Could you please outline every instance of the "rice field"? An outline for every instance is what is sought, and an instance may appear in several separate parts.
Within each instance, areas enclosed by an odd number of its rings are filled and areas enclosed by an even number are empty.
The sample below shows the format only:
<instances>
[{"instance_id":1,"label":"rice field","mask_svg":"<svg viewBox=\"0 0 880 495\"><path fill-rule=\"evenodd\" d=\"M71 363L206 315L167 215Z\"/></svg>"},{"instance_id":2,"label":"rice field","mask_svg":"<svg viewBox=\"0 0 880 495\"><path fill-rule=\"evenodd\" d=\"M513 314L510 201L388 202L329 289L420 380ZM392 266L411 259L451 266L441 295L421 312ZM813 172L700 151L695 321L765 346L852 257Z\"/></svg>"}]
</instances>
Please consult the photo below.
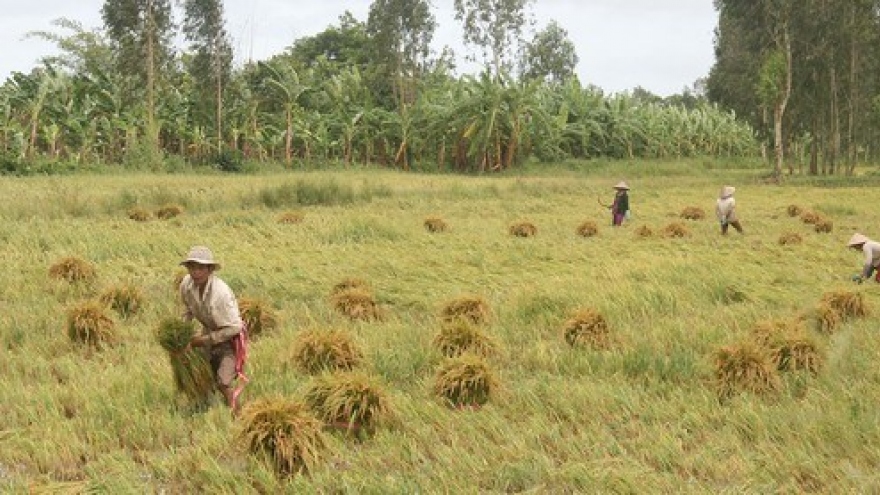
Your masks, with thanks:
<instances>
[{"instance_id":1,"label":"rice field","mask_svg":"<svg viewBox=\"0 0 880 495\"><path fill-rule=\"evenodd\" d=\"M880 206L858 180L833 184L795 178L780 186L763 183L762 171L688 163L629 163L591 168L589 163L545 172L483 176L428 175L364 169L237 176L204 174L0 178L0 250L5 272L0 289L0 341L4 347L0 409L0 493L870 493L880 491L880 336L877 323L880 285L849 281L862 265L861 253L844 248L853 231L880 238ZM303 471L279 472L265 456L251 454L243 438L256 439L218 400L211 408L191 408L176 388L170 360L156 337L161 322L182 312L175 291L180 259L193 244L209 245L223 266L218 274L242 297L274 311L251 345L243 403L302 413L305 395L330 378L305 371L298 361L297 338L309 332L330 332L359 354L347 367L380 398L384 419L366 436L328 426ZM453 404L438 395L438 376L454 359L477 360L495 381L477 404ZM491 351L448 358L440 345L449 303L462 297L483 301L479 322L467 322L465 338L492 343ZM68 333L70 311L84 304L104 304L112 325L106 346L85 345ZM721 237L713 211L719 189L732 183L745 233ZM630 185L631 219L621 228L610 227L611 186L623 177ZM594 335L571 337L571 323L586 314L602 316L601 345L588 345ZM51 267L73 257L95 270L85 278L52 276ZM337 285L359 280L358 295L341 305ZM137 295L119 310L105 300L118 292ZM528 237L514 234L511 225L533 225ZM687 208L705 211L704 218L681 218ZM853 311L827 306L842 297ZM773 338L776 326L796 333Z\"/></svg>"}]
</instances>

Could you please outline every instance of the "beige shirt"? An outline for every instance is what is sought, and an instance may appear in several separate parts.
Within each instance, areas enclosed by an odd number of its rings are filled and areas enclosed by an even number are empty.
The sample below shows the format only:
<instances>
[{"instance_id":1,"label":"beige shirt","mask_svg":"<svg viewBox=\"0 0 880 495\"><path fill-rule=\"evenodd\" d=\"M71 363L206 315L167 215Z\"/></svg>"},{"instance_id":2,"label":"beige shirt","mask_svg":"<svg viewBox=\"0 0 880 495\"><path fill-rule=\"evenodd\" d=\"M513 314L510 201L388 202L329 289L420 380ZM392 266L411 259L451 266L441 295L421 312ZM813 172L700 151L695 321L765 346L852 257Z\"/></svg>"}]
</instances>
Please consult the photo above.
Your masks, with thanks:
<instances>
[{"instance_id":1,"label":"beige shirt","mask_svg":"<svg viewBox=\"0 0 880 495\"><path fill-rule=\"evenodd\" d=\"M725 198L718 198L716 205L716 214L719 220L722 221L733 222L737 220L736 211L735 209L736 205L734 197L732 196Z\"/></svg>"},{"instance_id":2,"label":"beige shirt","mask_svg":"<svg viewBox=\"0 0 880 495\"><path fill-rule=\"evenodd\" d=\"M210 276L201 295L199 289L193 282L190 276L186 275L183 279L180 286L180 292L185 308L183 317L187 322L195 319L203 325L203 333L207 333L210 337L212 345L228 341L240 332L243 326L237 301L232 291L225 282L213 275Z\"/></svg>"},{"instance_id":3,"label":"beige shirt","mask_svg":"<svg viewBox=\"0 0 880 495\"><path fill-rule=\"evenodd\" d=\"M863 244L862 249L865 256L864 271L868 273L871 267L877 268L880 263L880 242L869 240Z\"/></svg>"}]
</instances>

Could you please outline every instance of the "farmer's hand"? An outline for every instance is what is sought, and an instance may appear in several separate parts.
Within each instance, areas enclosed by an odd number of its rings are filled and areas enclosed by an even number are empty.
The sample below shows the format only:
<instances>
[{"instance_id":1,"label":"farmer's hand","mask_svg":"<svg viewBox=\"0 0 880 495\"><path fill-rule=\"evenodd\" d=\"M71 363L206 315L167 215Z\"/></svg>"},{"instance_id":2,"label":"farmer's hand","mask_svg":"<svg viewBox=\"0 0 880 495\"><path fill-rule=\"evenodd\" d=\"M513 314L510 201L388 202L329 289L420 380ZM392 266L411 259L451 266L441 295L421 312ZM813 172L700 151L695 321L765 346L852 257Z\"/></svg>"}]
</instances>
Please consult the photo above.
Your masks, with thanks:
<instances>
[{"instance_id":1,"label":"farmer's hand","mask_svg":"<svg viewBox=\"0 0 880 495\"><path fill-rule=\"evenodd\" d=\"M857 283L860 284L863 282L863 277L859 274L855 275L853 275L851 279L852 281Z\"/></svg>"},{"instance_id":2,"label":"farmer's hand","mask_svg":"<svg viewBox=\"0 0 880 495\"><path fill-rule=\"evenodd\" d=\"M190 346L195 347L202 347L207 346L210 342L210 337L207 335L197 335L192 337L190 341Z\"/></svg>"}]
</instances>

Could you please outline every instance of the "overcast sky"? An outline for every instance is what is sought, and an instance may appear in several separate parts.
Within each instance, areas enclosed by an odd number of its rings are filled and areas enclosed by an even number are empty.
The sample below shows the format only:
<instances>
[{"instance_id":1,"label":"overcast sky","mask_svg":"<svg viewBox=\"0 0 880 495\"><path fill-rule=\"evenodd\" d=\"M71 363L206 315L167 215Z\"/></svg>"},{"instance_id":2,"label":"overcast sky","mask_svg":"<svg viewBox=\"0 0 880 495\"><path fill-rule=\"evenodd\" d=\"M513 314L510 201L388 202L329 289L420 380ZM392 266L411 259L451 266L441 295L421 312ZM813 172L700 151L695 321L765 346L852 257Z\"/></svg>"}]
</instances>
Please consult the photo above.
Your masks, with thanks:
<instances>
[{"instance_id":1,"label":"overcast sky","mask_svg":"<svg viewBox=\"0 0 880 495\"><path fill-rule=\"evenodd\" d=\"M706 75L714 61L713 34L718 19L711 0L537 0L532 8L539 30L554 20L567 31L580 59L577 70L582 83L596 85L610 93L630 90L639 86L661 96L678 93ZM313 35L338 22L339 16L347 10L364 22L372 0L224 0L227 30L232 38L237 62L265 59L291 45L297 38ZM46 30L65 34L51 22L62 17L78 21L88 30L101 27L100 10L104 0L0 0L2 11L0 18L0 81L4 80L14 71L27 72L36 65L41 57L58 52L53 45L27 36L28 32ZM434 48L438 53L443 46L451 46L461 58L469 51L461 42L461 28L453 16L452 0L432 0L438 26L434 40Z\"/></svg>"}]
</instances>

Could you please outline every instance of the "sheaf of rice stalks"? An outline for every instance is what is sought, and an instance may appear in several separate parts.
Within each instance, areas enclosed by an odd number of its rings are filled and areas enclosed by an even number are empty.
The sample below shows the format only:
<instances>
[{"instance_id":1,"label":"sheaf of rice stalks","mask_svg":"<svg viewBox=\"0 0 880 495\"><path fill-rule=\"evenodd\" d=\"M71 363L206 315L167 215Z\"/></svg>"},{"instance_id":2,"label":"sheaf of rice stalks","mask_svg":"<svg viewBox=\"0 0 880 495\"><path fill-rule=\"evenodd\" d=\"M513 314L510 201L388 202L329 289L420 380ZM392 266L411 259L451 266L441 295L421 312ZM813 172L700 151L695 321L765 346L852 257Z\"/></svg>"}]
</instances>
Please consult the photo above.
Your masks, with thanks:
<instances>
[{"instance_id":1,"label":"sheaf of rice stalks","mask_svg":"<svg viewBox=\"0 0 880 495\"><path fill-rule=\"evenodd\" d=\"M424 226L427 231L433 233L439 233L444 232L448 230L448 226L447 222L442 219L438 217L433 216L425 219L424 222Z\"/></svg>"},{"instance_id":2,"label":"sheaf of rice stalks","mask_svg":"<svg viewBox=\"0 0 880 495\"><path fill-rule=\"evenodd\" d=\"M349 332L342 330L313 330L302 331L295 338L293 346L292 358L294 366L299 370L308 374L314 374L322 372L349 371L361 365L364 359L363 351Z\"/></svg>"},{"instance_id":3,"label":"sheaf of rice stalks","mask_svg":"<svg viewBox=\"0 0 880 495\"><path fill-rule=\"evenodd\" d=\"M574 347L584 346L599 349L606 349L611 345L610 331L606 320L602 314L596 310L591 308L587 308L576 311L563 325L563 338L570 345Z\"/></svg>"},{"instance_id":4,"label":"sheaf of rice stalks","mask_svg":"<svg viewBox=\"0 0 880 495\"><path fill-rule=\"evenodd\" d=\"M694 206L686 206L680 213L680 217L687 220L701 220L705 218L705 211L701 208Z\"/></svg>"},{"instance_id":5,"label":"sheaf of rice stalks","mask_svg":"<svg viewBox=\"0 0 880 495\"><path fill-rule=\"evenodd\" d=\"M491 310L489 304L484 297L477 295L463 295L447 302L443 306L440 313L440 317L443 322L453 322L459 319L463 319L467 321L478 325L487 323L491 316Z\"/></svg>"},{"instance_id":6,"label":"sheaf of rice stalks","mask_svg":"<svg viewBox=\"0 0 880 495\"><path fill-rule=\"evenodd\" d=\"M49 267L49 274L52 278L64 280L71 283L86 283L93 282L96 278L97 274L93 265L79 257L71 256L60 259Z\"/></svg>"},{"instance_id":7,"label":"sheaf of rice stalks","mask_svg":"<svg viewBox=\"0 0 880 495\"><path fill-rule=\"evenodd\" d=\"M537 235L537 227L533 223L526 221L521 221L510 225L508 230L510 235L518 237L531 237Z\"/></svg>"}]
</instances>

